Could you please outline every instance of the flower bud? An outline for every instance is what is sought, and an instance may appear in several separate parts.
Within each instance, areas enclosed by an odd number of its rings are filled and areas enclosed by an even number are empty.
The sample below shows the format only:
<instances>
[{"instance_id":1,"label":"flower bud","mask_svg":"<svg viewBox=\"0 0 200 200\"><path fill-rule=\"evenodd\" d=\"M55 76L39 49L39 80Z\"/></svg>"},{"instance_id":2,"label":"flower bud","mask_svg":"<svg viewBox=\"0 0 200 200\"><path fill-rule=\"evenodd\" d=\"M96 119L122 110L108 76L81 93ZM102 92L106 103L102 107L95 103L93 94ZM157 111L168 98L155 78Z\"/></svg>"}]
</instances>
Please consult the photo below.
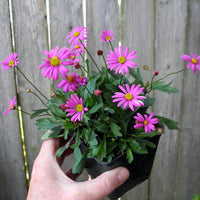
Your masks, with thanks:
<instances>
[{"instance_id":1,"label":"flower bud","mask_svg":"<svg viewBox=\"0 0 200 200\"><path fill-rule=\"evenodd\" d=\"M30 88L27 88L26 91L26 93L29 93L31 91Z\"/></svg>"},{"instance_id":2,"label":"flower bud","mask_svg":"<svg viewBox=\"0 0 200 200\"><path fill-rule=\"evenodd\" d=\"M103 56L103 51L102 50L98 50L97 53L97 55L101 56L102 54Z\"/></svg>"},{"instance_id":3,"label":"flower bud","mask_svg":"<svg viewBox=\"0 0 200 200\"><path fill-rule=\"evenodd\" d=\"M162 134L163 133L163 129L160 127L156 129L156 130L158 134Z\"/></svg>"},{"instance_id":4,"label":"flower bud","mask_svg":"<svg viewBox=\"0 0 200 200\"><path fill-rule=\"evenodd\" d=\"M55 97L56 97L56 93L54 93L50 96Z\"/></svg>"},{"instance_id":5,"label":"flower bud","mask_svg":"<svg viewBox=\"0 0 200 200\"><path fill-rule=\"evenodd\" d=\"M94 91L94 95L97 96L99 96L102 92L102 90L98 90L98 89Z\"/></svg>"},{"instance_id":6,"label":"flower bud","mask_svg":"<svg viewBox=\"0 0 200 200\"><path fill-rule=\"evenodd\" d=\"M158 72L157 70L153 72L153 75L156 76L159 74L159 70Z\"/></svg>"},{"instance_id":7,"label":"flower bud","mask_svg":"<svg viewBox=\"0 0 200 200\"><path fill-rule=\"evenodd\" d=\"M65 110L66 108L66 104L61 104L61 110Z\"/></svg>"},{"instance_id":8,"label":"flower bud","mask_svg":"<svg viewBox=\"0 0 200 200\"><path fill-rule=\"evenodd\" d=\"M74 65L75 68L78 69L80 68L80 66L79 62L75 62Z\"/></svg>"},{"instance_id":9,"label":"flower bud","mask_svg":"<svg viewBox=\"0 0 200 200\"><path fill-rule=\"evenodd\" d=\"M146 65L144 65L143 68L145 70L149 70L149 67Z\"/></svg>"}]
</instances>

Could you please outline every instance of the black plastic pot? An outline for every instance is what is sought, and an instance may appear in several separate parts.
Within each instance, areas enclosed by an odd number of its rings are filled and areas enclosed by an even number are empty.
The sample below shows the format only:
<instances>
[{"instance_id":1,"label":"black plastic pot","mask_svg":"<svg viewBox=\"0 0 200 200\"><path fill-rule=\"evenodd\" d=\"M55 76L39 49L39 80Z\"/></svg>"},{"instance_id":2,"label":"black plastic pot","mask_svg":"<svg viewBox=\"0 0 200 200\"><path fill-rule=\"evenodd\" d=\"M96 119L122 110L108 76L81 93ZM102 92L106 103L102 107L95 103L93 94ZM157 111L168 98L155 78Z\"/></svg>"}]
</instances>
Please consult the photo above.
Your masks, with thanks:
<instances>
[{"instance_id":1,"label":"black plastic pot","mask_svg":"<svg viewBox=\"0 0 200 200\"><path fill-rule=\"evenodd\" d=\"M88 159L87 162L86 167L86 171L90 174L92 178L95 178L104 172L113 169L117 167L124 167L128 169L130 173L130 176L128 180L108 196L111 200L116 200L120 197L122 196L128 191L137 185L149 178L151 171L156 151L156 149L148 148L148 154L134 154L134 160L130 165L128 162L126 158L126 153L121 155L117 157L111 162L110 163L104 162L99 162L95 159ZM157 146L159 141L160 135L158 135L148 140L152 142ZM82 147L82 151L84 149L83 145Z\"/></svg>"}]
</instances>

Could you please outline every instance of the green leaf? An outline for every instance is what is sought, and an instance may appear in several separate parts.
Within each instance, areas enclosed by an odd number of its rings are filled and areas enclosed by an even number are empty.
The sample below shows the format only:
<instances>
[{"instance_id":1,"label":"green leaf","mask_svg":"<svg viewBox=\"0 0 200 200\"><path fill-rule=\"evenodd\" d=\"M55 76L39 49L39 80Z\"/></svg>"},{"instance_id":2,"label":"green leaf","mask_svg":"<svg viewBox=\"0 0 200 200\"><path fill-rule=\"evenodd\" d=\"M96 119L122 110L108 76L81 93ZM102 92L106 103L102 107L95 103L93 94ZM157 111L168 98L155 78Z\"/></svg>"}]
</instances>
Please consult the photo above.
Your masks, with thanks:
<instances>
[{"instance_id":1,"label":"green leaf","mask_svg":"<svg viewBox=\"0 0 200 200\"><path fill-rule=\"evenodd\" d=\"M144 102L144 106L149 107L153 105L155 101L155 98L151 98L147 96L145 100L142 102Z\"/></svg>"},{"instance_id":2,"label":"green leaf","mask_svg":"<svg viewBox=\"0 0 200 200\"><path fill-rule=\"evenodd\" d=\"M39 130L48 130L60 125L64 123L59 123L54 120L50 118L42 118L37 120L36 121L36 125L37 125Z\"/></svg>"},{"instance_id":3,"label":"green leaf","mask_svg":"<svg viewBox=\"0 0 200 200\"><path fill-rule=\"evenodd\" d=\"M180 130L178 126L179 123L176 121L174 121L168 118L159 116L155 116L157 119L158 117L159 123L164 124L169 128L167 129L175 129Z\"/></svg>"},{"instance_id":4,"label":"green leaf","mask_svg":"<svg viewBox=\"0 0 200 200\"><path fill-rule=\"evenodd\" d=\"M115 110L111 108L105 107L104 110L105 111L109 112L107 113L113 113L111 114L115 113Z\"/></svg>"},{"instance_id":5,"label":"green leaf","mask_svg":"<svg viewBox=\"0 0 200 200\"><path fill-rule=\"evenodd\" d=\"M99 109L103 107L103 103L98 103L100 104L97 103L88 111L90 115L91 114L96 113Z\"/></svg>"},{"instance_id":6,"label":"green leaf","mask_svg":"<svg viewBox=\"0 0 200 200\"><path fill-rule=\"evenodd\" d=\"M140 144L140 143L133 139L131 139L129 144L133 152L135 152L139 154L145 154L149 152L144 148L143 149L141 145Z\"/></svg>"},{"instance_id":7,"label":"green leaf","mask_svg":"<svg viewBox=\"0 0 200 200\"><path fill-rule=\"evenodd\" d=\"M126 159L127 157L128 160L129 165L134 159L133 154L130 148L128 146L127 151Z\"/></svg>"},{"instance_id":8,"label":"green leaf","mask_svg":"<svg viewBox=\"0 0 200 200\"><path fill-rule=\"evenodd\" d=\"M143 80L141 75L140 72L139 68L137 68L137 71L133 69L129 69L130 74L134 79L135 77L136 82L135 80L136 84L141 84L141 86L144 86Z\"/></svg>"},{"instance_id":9,"label":"green leaf","mask_svg":"<svg viewBox=\"0 0 200 200\"><path fill-rule=\"evenodd\" d=\"M178 93L178 89L175 88L170 86L172 84L172 80L170 83L166 84L163 83L165 82L158 81L154 83L153 82L152 89L153 90L158 90L169 94L174 93Z\"/></svg>"},{"instance_id":10,"label":"green leaf","mask_svg":"<svg viewBox=\"0 0 200 200\"><path fill-rule=\"evenodd\" d=\"M81 173L85 166L87 162L87 158L88 150L85 151L84 154L82 154L79 148L75 148L74 153L75 161L72 167L72 171L74 174L79 173Z\"/></svg>"},{"instance_id":11,"label":"green leaf","mask_svg":"<svg viewBox=\"0 0 200 200\"><path fill-rule=\"evenodd\" d=\"M89 77L91 74L91 65L89 60L87 59L86 59L87 73Z\"/></svg>"},{"instance_id":12,"label":"green leaf","mask_svg":"<svg viewBox=\"0 0 200 200\"><path fill-rule=\"evenodd\" d=\"M60 147L56 152L56 157L60 158L66 149L64 145L63 147Z\"/></svg>"},{"instance_id":13,"label":"green leaf","mask_svg":"<svg viewBox=\"0 0 200 200\"><path fill-rule=\"evenodd\" d=\"M62 110L60 108L57 104L53 103L50 103L49 106L49 108L52 114L54 114L54 115L62 118L66 118L66 112L65 112Z\"/></svg>"},{"instance_id":14,"label":"green leaf","mask_svg":"<svg viewBox=\"0 0 200 200\"><path fill-rule=\"evenodd\" d=\"M49 130L42 135L41 139L44 140L48 139L61 137L62 135L59 134L63 131L61 130L63 130L61 126L57 127L52 128L54 129Z\"/></svg>"},{"instance_id":15,"label":"green leaf","mask_svg":"<svg viewBox=\"0 0 200 200\"><path fill-rule=\"evenodd\" d=\"M116 124L115 123L111 123L110 125L111 129L112 132L115 137L121 137L122 135L121 131L120 133L121 128Z\"/></svg>"},{"instance_id":16,"label":"green leaf","mask_svg":"<svg viewBox=\"0 0 200 200\"><path fill-rule=\"evenodd\" d=\"M30 119L32 119L43 113L47 113L48 115L48 109L37 109L39 110L33 110L33 112L35 113L31 114Z\"/></svg>"}]
</instances>

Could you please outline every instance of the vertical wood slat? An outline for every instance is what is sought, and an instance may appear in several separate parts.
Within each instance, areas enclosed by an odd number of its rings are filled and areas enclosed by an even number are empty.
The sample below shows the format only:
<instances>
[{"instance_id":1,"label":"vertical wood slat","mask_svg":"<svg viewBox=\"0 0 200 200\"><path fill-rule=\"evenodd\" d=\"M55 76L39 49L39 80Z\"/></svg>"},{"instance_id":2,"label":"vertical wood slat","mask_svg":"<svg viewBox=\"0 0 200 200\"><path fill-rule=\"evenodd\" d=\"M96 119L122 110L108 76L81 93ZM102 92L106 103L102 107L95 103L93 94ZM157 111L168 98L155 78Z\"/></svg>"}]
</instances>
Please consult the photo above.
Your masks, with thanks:
<instances>
[{"instance_id":1,"label":"vertical wood slat","mask_svg":"<svg viewBox=\"0 0 200 200\"><path fill-rule=\"evenodd\" d=\"M25 173L21 142L20 135L20 131L18 119L18 115L17 111L12 111L5 116L1 116L3 112L8 109L8 104L11 98L15 98L13 97L16 96L16 92L14 76L14 68L10 71L0 71L0 95L1 99L0 104L0 122L1 126L0 133L1 138L0 141L0 162L1 160L0 169L0 199L18 200L25 199L26 197L27 190ZM0 31L1 35L0 42L0 61L2 62L10 52L12 54L11 36L9 16L9 6L7 0L0 1Z\"/></svg>"},{"instance_id":2,"label":"vertical wood slat","mask_svg":"<svg viewBox=\"0 0 200 200\"><path fill-rule=\"evenodd\" d=\"M96 0L87 0L86 3L86 26L89 31L88 42L88 49L91 54L95 60L99 68L100 68L105 65L102 57L97 55L97 50L102 49L105 57L109 52L111 49L109 43L105 42L102 43L99 36L103 31L104 30L113 30L114 40L113 42L112 40L113 47L118 47L118 42L120 38L120 32L119 13L119 9L118 2L115 0L100 0L102 1ZM97 70L94 64L88 56L88 58L91 63L92 68L97 71ZM107 197L103 199L108 199Z\"/></svg>"},{"instance_id":3,"label":"vertical wood slat","mask_svg":"<svg viewBox=\"0 0 200 200\"><path fill-rule=\"evenodd\" d=\"M185 73L184 88L183 92L182 119L182 130L184 130L180 133L179 140L178 163L177 168L175 194L175 200L184 199L193 199L195 194L200 194L200 168L199 170L200 162L200 150L199 146L200 142L200 124L199 126L200 118L200 107L199 103L200 95L199 89L200 81L200 73L197 69L197 74L193 74L193 73L190 67ZM184 53L188 55L192 52L200 56L200 19L200 0L192 0L188 2L188 15L186 48ZM187 63L186 61L185 67Z\"/></svg>"},{"instance_id":4,"label":"vertical wood slat","mask_svg":"<svg viewBox=\"0 0 200 200\"><path fill-rule=\"evenodd\" d=\"M186 27L187 5L187 1L180 1L156 0L156 27L155 34L156 32L155 40L156 44L155 53L155 59L156 69L160 72L158 78L162 77L168 73L181 70L184 67L182 59L180 57L184 51L185 31ZM171 131L166 129L166 133L162 137L158 148L150 183L150 200L157 200L161 199L163 200L174 199L174 193L177 162L177 156L178 140L179 134L183 134L178 131ZM168 78L166 84L172 80L173 82L172 86L179 89L179 94L167 95L169 94L162 94L158 92L154 93L157 100L153 110L160 115L168 117L172 119L180 122L182 113L181 112L181 105L182 101L181 96L182 90L183 76L183 72L182 74L176 75L175 78L172 76Z\"/></svg>"},{"instance_id":5,"label":"vertical wood slat","mask_svg":"<svg viewBox=\"0 0 200 200\"><path fill-rule=\"evenodd\" d=\"M16 46L16 51L19 55L20 63L19 67L23 72L37 87L42 93L48 97L50 92L49 87L49 83L48 79L44 79L38 67L42 62L42 58L47 57L42 53L44 49L47 49L47 32L46 13L46 9L45 0L41 0L37 1L33 0L28 1L24 0L13 0L14 34ZM35 124L35 120L30 120L30 116L23 114L23 123L24 129L28 163L29 171L30 173L32 170L32 166L35 158L40 148L42 131L38 131ZM24 111L30 112L35 109L42 108L44 107L38 99L30 93L25 92L26 88L31 88L31 90L37 93L18 72L19 93L20 103Z\"/></svg>"},{"instance_id":6,"label":"vertical wood slat","mask_svg":"<svg viewBox=\"0 0 200 200\"><path fill-rule=\"evenodd\" d=\"M72 31L75 27L79 26L83 26L83 15L82 0L78 0L76 1L71 0L67 1L63 0L57 1L51 0L49 1L50 13L50 29L51 43L51 47L52 49L58 46L61 48L65 46L65 47L70 48L71 44L68 44L69 39L66 39L67 34ZM68 66L69 71L69 75L73 72L79 73L79 70L76 70L73 66ZM62 78L60 77L53 85L54 90L56 91L57 87L57 85Z\"/></svg>"},{"instance_id":7,"label":"vertical wood slat","mask_svg":"<svg viewBox=\"0 0 200 200\"><path fill-rule=\"evenodd\" d=\"M109 43L105 42L101 42L100 35L103 31L104 30L113 30L114 40L115 41L112 41L113 48L118 47L118 42L120 39L120 32L119 13L119 9L118 2L115 0L108 0L110 1L102 0L101 1L95 0L87 0L86 3L86 21L87 25L86 25L89 31L88 42L88 49L95 60L99 68L100 68L105 65L102 57L97 55L97 50L103 50L105 58L111 49ZM94 64L88 56L88 58L91 63L93 70L97 70Z\"/></svg>"},{"instance_id":8,"label":"vertical wood slat","mask_svg":"<svg viewBox=\"0 0 200 200\"><path fill-rule=\"evenodd\" d=\"M151 80L154 68L154 1L150 0L140 1L134 0L132 1L122 1L122 31L122 40L123 48L129 46L131 51L137 51L138 58L133 61L139 65L135 68L139 68L143 77L144 81L146 82ZM148 180L134 188L122 197L122 199L127 200L131 199L146 200L148 195ZM146 65L149 67L149 71L144 71L143 68L144 65Z\"/></svg>"},{"instance_id":9,"label":"vertical wood slat","mask_svg":"<svg viewBox=\"0 0 200 200\"><path fill-rule=\"evenodd\" d=\"M76 26L83 26L83 17L82 0L68 0L66 4L66 0L57 1L51 0L49 1L50 19L50 36L52 49L58 46L61 48L65 46L65 47L70 48L71 44L68 44L68 39L66 39L67 34L73 30ZM68 156L70 157L66 158L62 166L62 167L64 171L69 168L71 168L74 161L74 160L73 156ZM72 66L67 66L70 75L73 71L80 75L79 70L77 70ZM79 178L78 177L78 181L85 180L87 180L87 174L83 172ZM57 89L57 85L61 79L61 76L59 80L54 82L54 87L53 87L56 92Z\"/></svg>"}]
</instances>

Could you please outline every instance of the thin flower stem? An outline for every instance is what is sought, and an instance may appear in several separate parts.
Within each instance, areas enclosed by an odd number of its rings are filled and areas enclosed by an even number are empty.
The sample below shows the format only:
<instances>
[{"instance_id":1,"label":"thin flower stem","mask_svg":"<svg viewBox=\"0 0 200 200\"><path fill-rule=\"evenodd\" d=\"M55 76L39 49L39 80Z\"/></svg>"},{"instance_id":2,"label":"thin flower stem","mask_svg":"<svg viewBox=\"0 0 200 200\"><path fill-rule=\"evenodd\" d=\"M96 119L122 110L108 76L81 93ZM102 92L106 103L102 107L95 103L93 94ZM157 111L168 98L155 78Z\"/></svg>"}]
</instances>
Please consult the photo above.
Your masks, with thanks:
<instances>
[{"instance_id":1,"label":"thin flower stem","mask_svg":"<svg viewBox=\"0 0 200 200\"><path fill-rule=\"evenodd\" d=\"M85 85L84 84L85 90L86 88L88 92L92 95L93 95Z\"/></svg>"},{"instance_id":2,"label":"thin flower stem","mask_svg":"<svg viewBox=\"0 0 200 200\"><path fill-rule=\"evenodd\" d=\"M31 93L37 97L41 102L41 104L42 102L44 106L48 108L48 107L42 99L34 92L30 91L30 93Z\"/></svg>"},{"instance_id":3,"label":"thin flower stem","mask_svg":"<svg viewBox=\"0 0 200 200\"><path fill-rule=\"evenodd\" d=\"M112 51L114 51L113 45L112 44L110 40L109 43L111 47Z\"/></svg>"},{"instance_id":4,"label":"thin flower stem","mask_svg":"<svg viewBox=\"0 0 200 200\"><path fill-rule=\"evenodd\" d=\"M106 61L104 55L102 55L105 65L106 69L106 75L108 81L108 69Z\"/></svg>"},{"instance_id":5,"label":"thin flower stem","mask_svg":"<svg viewBox=\"0 0 200 200\"><path fill-rule=\"evenodd\" d=\"M29 113L20 109L19 109L15 107L15 109L13 109L19 111L28 115L31 115L31 113Z\"/></svg>"},{"instance_id":6,"label":"thin flower stem","mask_svg":"<svg viewBox=\"0 0 200 200\"><path fill-rule=\"evenodd\" d=\"M101 72L101 71L93 58L85 46L81 40L79 40L83 46L87 53L88 54L95 65L98 71Z\"/></svg>"},{"instance_id":7,"label":"thin flower stem","mask_svg":"<svg viewBox=\"0 0 200 200\"><path fill-rule=\"evenodd\" d=\"M184 68L180 70L175 72L170 73L159 79L153 82L154 76L152 78L150 86L150 90L145 93L147 93L151 92L153 84L154 84L160 81L161 80L162 80L168 77L169 76L179 73L185 70L187 68Z\"/></svg>"},{"instance_id":8,"label":"thin flower stem","mask_svg":"<svg viewBox=\"0 0 200 200\"><path fill-rule=\"evenodd\" d=\"M48 100L48 98L42 94L38 88L30 81L20 69L16 66L16 68L23 76L28 82L30 84L37 90L40 94L41 95L47 100Z\"/></svg>"},{"instance_id":9,"label":"thin flower stem","mask_svg":"<svg viewBox=\"0 0 200 200\"><path fill-rule=\"evenodd\" d=\"M153 83L153 84L160 81L161 80L162 80L168 77L168 76L176 74L181 72L185 70L187 68L184 68L180 70L179 71L170 73L163 77L159 79L154 82Z\"/></svg>"}]
</instances>

